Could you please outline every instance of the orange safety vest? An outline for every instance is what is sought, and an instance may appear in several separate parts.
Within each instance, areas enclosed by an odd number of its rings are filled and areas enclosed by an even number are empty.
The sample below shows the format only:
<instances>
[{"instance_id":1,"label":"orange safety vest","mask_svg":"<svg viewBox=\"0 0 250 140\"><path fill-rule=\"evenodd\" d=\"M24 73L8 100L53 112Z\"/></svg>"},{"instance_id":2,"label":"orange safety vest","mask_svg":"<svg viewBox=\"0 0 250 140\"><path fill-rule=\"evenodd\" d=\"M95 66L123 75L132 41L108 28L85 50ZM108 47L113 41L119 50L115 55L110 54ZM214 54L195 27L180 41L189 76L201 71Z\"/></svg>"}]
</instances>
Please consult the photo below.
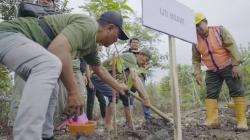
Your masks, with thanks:
<instances>
[{"instance_id":1,"label":"orange safety vest","mask_svg":"<svg viewBox=\"0 0 250 140\"><path fill-rule=\"evenodd\" d=\"M204 38L202 38L199 34L197 37L198 41L198 45L196 46L197 50L201 55L201 59L208 69L209 70L217 71L226 67L227 66L231 65L231 55L228 50L223 47L223 46L220 29L223 26L215 26L211 27L211 26L207 28L209 29L208 37Z\"/></svg>"}]
</instances>

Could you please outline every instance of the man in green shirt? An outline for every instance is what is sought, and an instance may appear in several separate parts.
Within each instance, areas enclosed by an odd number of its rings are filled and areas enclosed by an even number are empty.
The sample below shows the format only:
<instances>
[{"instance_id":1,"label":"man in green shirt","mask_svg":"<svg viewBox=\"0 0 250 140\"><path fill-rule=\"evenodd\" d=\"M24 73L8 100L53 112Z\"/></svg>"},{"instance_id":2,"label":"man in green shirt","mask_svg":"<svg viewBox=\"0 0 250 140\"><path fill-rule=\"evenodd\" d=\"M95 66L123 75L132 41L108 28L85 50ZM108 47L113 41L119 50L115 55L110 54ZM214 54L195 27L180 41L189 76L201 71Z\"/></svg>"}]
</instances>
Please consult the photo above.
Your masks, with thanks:
<instances>
[{"instance_id":1,"label":"man in green shirt","mask_svg":"<svg viewBox=\"0 0 250 140\"><path fill-rule=\"evenodd\" d=\"M8 125L12 128L13 128L14 122L17 114L18 108L22 95L23 90L25 85L25 81L20 77L16 74L14 76L14 82L13 93L11 97L10 112L9 110L8 119ZM53 120L59 120L57 119L56 118L56 116L61 115L60 113L62 112L65 106L65 105L61 103L65 102L66 103L66 101L64 101L62 97L67 97L67 92L62 92L67 90L63 86L62 82L59 82L59 88L58 97L50 98L56 100L58 100L57 109L58 111L55 113L55 119ZM33 1L35 0L29 0L31 1L26 0L25 2L35 3L40 5L45 6L46 10L49 10L51 15L53 11L57 11L56 10L54 6L53 0L39 0ZM50 123L45 123L48 124L43 126L43 130L42 137L44 138L51 137L53 128L52 122ZM78 84L82 84L82 79L79 80L78 74L79 75L77 70L74 70L74 71L77 81ZM84 87L82 85L78 85L82 94L84 93L83 91ZM78 66L73 61L73 69L77 68ZM23 16L23 14L18 13L18 16ZM60 12L54 12L54 14L58 14ZM53 122L55 122L54 124L56 125L56 121ZM49 111L52 112L54 111Z\"/></svg>"},{"instance_id":2,"label":"man in green shirt","mask_svg":"<svg viewBox=\"0 0 250 140\"><path fill-rule=\"evenodd\" d=\"M244 92L241 86L241 79L240 64L242 63L242 59L238 50L235 42L233 38L229 32L222 26L208 26L207 20L203 14L197 13L195 17L198 44L192 48L192 59L194 70L194 75L196 80L199 85L201 85L201 61L207 67L206 76L206 80L207 96L205 100L205 104L207 111L207 116L205 125L209 127L215 128L219 127L219 116L218 105L217 101L219 97L219 95L223 82L225 81L229 89L230 96L234 99L235 107L235 112L237 120L237 129L242 130L248 130L246 115L245 116L246 106L246 102L244 98Z\"/></svg>"},{"instance_id":3,"label":"man in green shirt","mask_svg":"<svg viewBox=\"0 0 250 140\"><path fill-rule=\"evenodd\" d=\"M50 16L46 16L41 19L33 18L29 17L25 18L18 18L10 21L0 22L0 63L6 66L14 71L26 81L22 97L13 130L15 140L40 140L42 136L43 125L50 123L53 118L53 112L48 112L54 108L54 100L50 99L57 93L57 83L59 75L68 92L68 106L70 111L76 115L82 114L83 110L83 101L75 80L71 60L75 58L83 57L101 79L118 91L123 94L127 90L127 86L123 84L119 84L116 80L111 77L104 67L102 67L96 51L97 43L106 47L116 42L118 38L124 40L128 39L123 30L123 20L120 14L112 11L108 11L101 15L101 16L97 22L88 16L80 14L66 14ZM56 36L52 41L39 24L43 19L50 27L56 35ZM47 50L43 47L48 46Z\"/></svg>"},{"instance_id":4,"label":"man in green shirt","mask_svg":"<svg viewBox=\"0 0 250 140\"><path fill-rule=\"evenodd\" d=\"M137 55L139 53L140 47L140 41L139 39L134 37L135 38L130 38L129 43L129 49L123 52L124 53L134 53L132 54ZM150 108L146 107L143 104L144 119L145 117L146 122L149 122L152 117L151 113ZM141 72L140 77L143 83L143 84L145 88L146 74L147 73L142 73ZM142 66L138 66L146 70L148 70L150 65L149 64L149 63L145 64ZM131 96L131 102L135 101L134 100L133 96L132 98ZM136 91L133 87L131 90L132 92Z\"/></svg>"},{"instance_id":5,"label":"man in green shirt","mask_svg":"<svg viewBox=\"0 0 250 140\"><path fill-rule=\"evenodd\" d=\"M133 86L138 92L144 101L144 105L147 107L151 106L150 105L150 101L142 82L137 72L138 65L142 65L148 63L151 57L150 51L146 49L142 49L139 53L139 54L135 56L134 54L130 53L124 53L114 59L116 59L116 79L121 83L125 83L129 82L126 80L131 80L132 84L131 86ZM107 107L105 116L104 123L105 130L109 131L112 130L112 121L113 111L112 92L112 88L104 83L98 76L94 74L92 78L92 81L97 91L104 95L104 96L108 97L109 101L109 105ZM116 97L122 101L124 108L124 109L127 125L129 128L133 129L132 115L130 109L129 102L129 98L124 95L120 94ZM103 62L103 66L111 73L112 73L112 58L109 58ZM122 64L122 67L118 66L119 65L118 63ZM125 76L124 74L125 71Z\"/></svg>"}]
</instances>

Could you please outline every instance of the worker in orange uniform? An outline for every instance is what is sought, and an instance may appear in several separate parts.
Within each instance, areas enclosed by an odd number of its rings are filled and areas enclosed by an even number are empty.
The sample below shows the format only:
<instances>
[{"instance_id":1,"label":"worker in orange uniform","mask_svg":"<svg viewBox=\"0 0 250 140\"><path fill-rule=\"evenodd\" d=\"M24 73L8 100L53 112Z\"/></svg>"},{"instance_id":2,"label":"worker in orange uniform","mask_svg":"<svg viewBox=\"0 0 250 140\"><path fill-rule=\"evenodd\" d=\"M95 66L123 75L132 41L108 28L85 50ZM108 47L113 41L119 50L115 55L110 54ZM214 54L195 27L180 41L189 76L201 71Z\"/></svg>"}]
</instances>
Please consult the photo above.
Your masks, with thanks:
<instances>
[{"instance_id":1,"label":"worker in orange uniform","mask_svg":"<svg viewBox=\"0 0 250 140\"><path fill-rule=\"evenodd\" d=\"M206 17L201 13L197 13L195 16L195 20L197 35L197 39L198 43L192 47L192 61L194 69L194 74L196 81L200 86L202 82L201 77L201 62L207 67L205 83L206 83L207 93L206 100L205 98L206 114L207 116L205 125L211 128L217 128L220 126L218 116L219 116L218 109L218 101L219 93L221 89L223 82L225 81L229 89L229 95L233 98L235 105L235 111L237 122L237 130L248 130L246 115L246 102L244 96L244 92L241 86L241 73L240 66L242 62L242 59L239 52L235 42L233 38L229 32L222 26L209 26Z\"/></svg>"}]
</instances>

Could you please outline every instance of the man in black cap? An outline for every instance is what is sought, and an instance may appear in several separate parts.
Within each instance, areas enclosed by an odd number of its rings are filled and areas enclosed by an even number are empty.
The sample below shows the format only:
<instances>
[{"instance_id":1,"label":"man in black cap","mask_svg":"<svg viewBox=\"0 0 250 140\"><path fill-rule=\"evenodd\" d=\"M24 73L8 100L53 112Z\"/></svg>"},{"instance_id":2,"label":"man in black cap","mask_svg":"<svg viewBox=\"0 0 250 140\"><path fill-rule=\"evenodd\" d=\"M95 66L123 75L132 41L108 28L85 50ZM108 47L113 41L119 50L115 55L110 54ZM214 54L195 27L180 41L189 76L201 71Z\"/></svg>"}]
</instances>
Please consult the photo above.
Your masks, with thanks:
<instances>
[{"instance_id":1,"label":"man in black cap","mask_svg":"<svg viewBox=\"0 0 250 140\"><path fill-rule=\"evenodd\" d=\"M88 16L81 14L66 14L49 16L45 16L40 19L30 17L24 18L18 18L10 21L0 22L0 63L6 66L14 71L26 81L16 119L14 125L14 140L41 140L44 125L52 124L57 92L57 82L59 77L60 77L68 92L68 106L70 111L75 115L80 115L83 111L84 102L83 101L73 73L72 62L71 60L75 58L83 57L89 65L91 65L94 72L105 82L122 94L127 90L127 86L123 84L119 84L116 80L112 78L105 68L100 64L100 60L97 54L97 44L107 47L117 41L118 38L124 40L129 39L123 30L123 20L121 15L112 11L108 11L101 15L101 16L97 22ZM51 138L53 135L52 128L46 131L51 131ZM54 37L48 33L54 32ZM45 23L47 30L44 29L44 23Z\"/></svg>"}]
</instances>

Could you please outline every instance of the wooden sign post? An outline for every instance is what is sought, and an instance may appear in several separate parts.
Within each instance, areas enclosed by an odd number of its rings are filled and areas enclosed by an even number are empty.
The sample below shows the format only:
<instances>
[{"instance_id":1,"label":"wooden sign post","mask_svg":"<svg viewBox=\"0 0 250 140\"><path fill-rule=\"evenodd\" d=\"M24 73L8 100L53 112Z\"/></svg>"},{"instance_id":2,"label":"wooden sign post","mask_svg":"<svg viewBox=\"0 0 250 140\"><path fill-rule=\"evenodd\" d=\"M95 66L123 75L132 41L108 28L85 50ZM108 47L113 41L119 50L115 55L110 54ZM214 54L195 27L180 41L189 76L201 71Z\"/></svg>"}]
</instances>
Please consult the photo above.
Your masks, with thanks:
<instances>
[{"instance_id":1,"label":"wooden sign post","mask_svg":"<svg viewBox=\"0 0 250 140\"><path fill-rule=\"evenodd\" d=\"M193 10L180 3L175 0L142 0L142 17L143 25L163 33L169 35L169 52L170 72L169 76L171 77L171 91L173 99L173 108L174 120L175 136L175 140L182 140L181 122L180 103L179 90L177 72L176 57L176 53L175 38L176 38L192 43L196 43L197 39L195 26L194 19L194 14Z\"/></svg>"}]
</instances>

